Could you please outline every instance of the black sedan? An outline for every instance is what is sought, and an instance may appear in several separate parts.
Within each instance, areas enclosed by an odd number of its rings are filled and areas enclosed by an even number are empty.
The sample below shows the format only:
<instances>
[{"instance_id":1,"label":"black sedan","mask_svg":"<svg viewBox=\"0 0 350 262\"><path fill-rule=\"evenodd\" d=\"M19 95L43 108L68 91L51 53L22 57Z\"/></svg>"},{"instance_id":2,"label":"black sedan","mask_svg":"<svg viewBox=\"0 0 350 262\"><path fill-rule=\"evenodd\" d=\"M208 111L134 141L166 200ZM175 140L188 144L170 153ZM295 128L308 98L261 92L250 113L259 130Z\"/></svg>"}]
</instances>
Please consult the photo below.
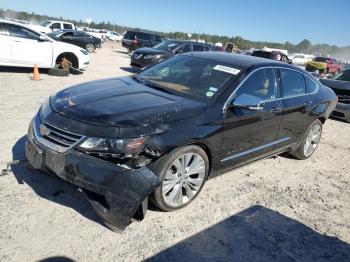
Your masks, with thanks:
<instances>
[{"instance_id":1,"label":"black sedan","mask_svg":"<svg viewBox=\"0 0 350 262\"><path fill-rule=\"evenodd\" d=\"M85 48L89 53L94 52L96 48L100 48L101 46L101 39L100 39L82 31L70 30L57 30L47 35L49 36L55 40L64 42L76 45L80 47Z\"/></svg>"},{"instance_id":2,"label":"black sedan","mask_svg":"<svg viewBox=\"0 0 350 262\"><path fill-rule=\"evenodd\" d=\"M313 154L321 138L322 126L336 105L336 97L333 91L304 71L293 66L255 57L215 52L199 52L175 56L159 63L133 76L94 81L77 85L58 92L45 101L29 126L25 154L33 168L53 173L63 179L80 187L107 226L113 229L123 229L132 221L143 219L147 208L148 198L162 210L171 211L184 207L196 198L208 178L259 159L282 153L289 153L299 159L307 159Z\"/></svg>"},{"instance_id":3,"label":"black sedan","mask_svg":"<svg viewBox=\"0 0 350 262\"><path fill-rule=\"evenodd\" d=\"M131 61L130 65L137 68L145 68L158 62L165 59L175 55L176 54L199 51L218 51L218 48L212 45L203 43L199 43L191 41L175 40L166 40L157 45L152 48L145 47L135 50L131 57Z\"/></svg>"},{"instance_id":4,"label":"black sedan","mask_svg":"<svg viewBox=\"0 0 350 262\"><path fill-rule=\"evenodd\" d=\"M348 122L350 122L350 69L346 69L336 76L332 80L328 79L320 79L321 82L325 85L331 88L336 94L338 98L338 102L336 107L332 114L333 117L344 120Z\"/></svg>"}]
</instances>

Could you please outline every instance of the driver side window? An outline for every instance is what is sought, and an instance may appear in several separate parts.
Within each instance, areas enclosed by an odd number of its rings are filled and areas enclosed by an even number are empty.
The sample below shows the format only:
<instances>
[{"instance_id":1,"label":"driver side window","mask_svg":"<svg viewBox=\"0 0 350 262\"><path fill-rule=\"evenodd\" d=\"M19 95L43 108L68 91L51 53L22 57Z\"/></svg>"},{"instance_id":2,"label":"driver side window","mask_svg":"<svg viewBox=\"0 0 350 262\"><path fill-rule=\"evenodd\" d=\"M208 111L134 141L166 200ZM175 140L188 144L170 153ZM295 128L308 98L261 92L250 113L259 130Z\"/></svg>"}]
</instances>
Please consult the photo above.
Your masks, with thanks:
<instances>
[{"instance_id":1,"label":"driver side window","mask_svg":"<svg viewBox=\"0 0 350 262\"><path fill-rule=\"evenodd\" d=\"M251 75L246 80L239 88L236 93L236 97L244 94L256 99L257 100L261 101L275 99L277 95L276 92L277 88L276 86L277 84L276 79L275 70L271 68L261 69L255 72Z\"/></svg>"},{"instance_id":2,"label":"driver side window","mask_svg":"<svg viewBox=\"0 0 350 262\"><path fill-rule=\"evenodd\" d=\"M10 24L12 25L9 25L9 32L10 36L14 37L23 38L27 39L38 40L39 36L40 35L30 30L20 26L14 25Z\"/></svg>"}]
</instances>

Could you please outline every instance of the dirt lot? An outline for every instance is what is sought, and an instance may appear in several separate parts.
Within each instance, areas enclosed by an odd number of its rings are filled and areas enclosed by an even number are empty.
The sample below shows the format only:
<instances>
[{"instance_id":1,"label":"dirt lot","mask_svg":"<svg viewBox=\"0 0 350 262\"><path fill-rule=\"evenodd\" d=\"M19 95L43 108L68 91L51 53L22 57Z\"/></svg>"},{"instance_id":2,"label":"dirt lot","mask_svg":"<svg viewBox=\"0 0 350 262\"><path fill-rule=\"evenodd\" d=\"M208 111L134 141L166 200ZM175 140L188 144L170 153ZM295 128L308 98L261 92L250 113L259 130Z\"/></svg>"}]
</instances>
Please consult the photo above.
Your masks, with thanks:
<instances>
[{"instance_id":1,"label":"dirt lot","mask_svg":"<svg viewBox=\"0 0 350 262\"><path fill-rule=\"evenodd\" d=\"M26 162L14 165L10 174L0 178L0 261L33 261L54 257L61 257L78 261L137 261L148 259L159 261L167 260L198 261L350 261L350 124L329 119L324 126L323 136L319 147L310 160L301 161L285 157L267 159L209 180L197 200L184 209L170 213L161 212L151 208L142 223L134 223L122 234L114 233L103 226L81 193L72 186L60 180L29 170ZM130 74L128 54L118 46L106 45L91 57L91 64L84 74L60 78L41 73L41 81L30 80L31 70L5 69L0 72L0 169L5 168L7 162L16 159L24 159L23 148L28 124L44 99L54 92L73 84L96 79Z\"/></svg>"}]
</instances>

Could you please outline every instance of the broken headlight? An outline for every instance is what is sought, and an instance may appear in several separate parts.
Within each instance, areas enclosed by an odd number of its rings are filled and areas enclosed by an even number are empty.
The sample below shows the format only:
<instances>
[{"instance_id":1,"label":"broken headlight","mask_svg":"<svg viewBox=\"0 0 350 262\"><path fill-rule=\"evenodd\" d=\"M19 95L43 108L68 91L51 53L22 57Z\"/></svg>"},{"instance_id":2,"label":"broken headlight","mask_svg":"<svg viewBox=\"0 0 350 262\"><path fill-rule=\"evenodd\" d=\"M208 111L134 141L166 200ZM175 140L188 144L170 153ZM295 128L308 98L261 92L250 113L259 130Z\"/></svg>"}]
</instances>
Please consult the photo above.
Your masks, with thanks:
<instances>
[{"instance_id":1,"label":"broken headlight","mask_svg":"<svg viewBox=\"0 0 350 262\"><path fill-rule=\"evenodd\" d=\"M145 146L145 142L144 138L128 139L101 138L91 137L84 140L78 147L80 149L89 152L105 154L111 154L117 156L127 157L131 157L137 155L142 152Z\"/></svg>"}]
</instances>

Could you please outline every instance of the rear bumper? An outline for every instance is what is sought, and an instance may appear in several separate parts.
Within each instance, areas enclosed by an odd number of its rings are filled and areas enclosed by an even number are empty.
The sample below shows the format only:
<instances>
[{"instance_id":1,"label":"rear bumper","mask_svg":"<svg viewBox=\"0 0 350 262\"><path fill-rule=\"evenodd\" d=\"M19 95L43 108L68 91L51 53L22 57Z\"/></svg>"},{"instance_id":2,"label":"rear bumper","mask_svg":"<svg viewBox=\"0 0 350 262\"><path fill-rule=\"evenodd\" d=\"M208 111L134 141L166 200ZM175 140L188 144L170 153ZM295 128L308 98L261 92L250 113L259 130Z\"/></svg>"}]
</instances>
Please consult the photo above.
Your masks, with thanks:
<instances>
[{"instance_id":1,"label":"rear bumper","mask_svg":"<svg viewBox=\"0 0 350 262\"><path fill-rule=\"evenodd\" d=\"M344 120L348 122L350 122L350 104L340 103L338 102L336 106L336 107L331 114L332 117Z\"/></svg>"},{"instance_id":2,"label":"rear bumper","mask_svg":"<svg viewBox=\"0 0 350 262\"><path fill-rule=\"evenodd\" d=\"M137 214L136 220L141 220L145 214L144 204L148 197L159 184L159 180L157 176L146 167L138 169L129 169L118 165L89 155L78 151L74 149L70 149L65 153L58 153L38 142L33 131L36 126L38 115L35 120L31 122L28 132L28 139L25 148L25 152L26 156L33 168L43 170L48 170L63 179L83 189L96 212L109 227L111 225L117 228L123 230L132 222Z\"/></svg>"}]
</instances>

